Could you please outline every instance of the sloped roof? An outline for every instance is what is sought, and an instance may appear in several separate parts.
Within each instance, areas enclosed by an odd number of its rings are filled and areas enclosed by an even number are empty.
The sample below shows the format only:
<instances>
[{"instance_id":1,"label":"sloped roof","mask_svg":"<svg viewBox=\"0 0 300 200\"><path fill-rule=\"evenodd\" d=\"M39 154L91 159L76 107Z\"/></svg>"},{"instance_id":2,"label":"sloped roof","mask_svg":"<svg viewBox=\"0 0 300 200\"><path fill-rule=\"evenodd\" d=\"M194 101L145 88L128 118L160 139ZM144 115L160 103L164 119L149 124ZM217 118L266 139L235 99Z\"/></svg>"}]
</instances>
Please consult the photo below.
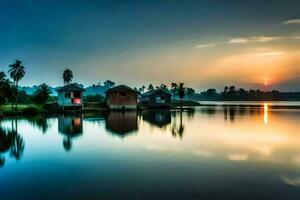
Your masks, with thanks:
<instances>
[{"instance_id":1,"label":"sloped roof","mask_svg":"<svg viewBox=\"0 0 300 200\"><path fill-rule=\"evenodd\" d=\"M172 94L168 91L163 89L153 89L155 90L151 90L142 94L142 96L150 96L160 92L162 92L166 94L170 95Z\"/></svg>"},{"instance_id":2,"label":"sloped roof","mask_svg":"<svg viewBox=\"0 0 300 200\"><path fill-rule=\"evenodd\" d=\"M58 88L55 90L59 92L60 91L82 91L82 92L86 90L83 88L83 87L76 83L72 83Z\"/></svg>"},{"instance_id":3,"label":"sloped roof","mask_svg":"<svg viewBox=\"0 0 300 200\"><path fill-rule=\"evenodd\" d=\"M140 92L133 89L125 85L118 85L120 86L116 86L111 88L105 91L107 92L104 93L108 94L107 93L116 91L121 90L125 90L123 89L128 90L134 92L138 94L140 94Z\"/></svg>"}]
</instances>

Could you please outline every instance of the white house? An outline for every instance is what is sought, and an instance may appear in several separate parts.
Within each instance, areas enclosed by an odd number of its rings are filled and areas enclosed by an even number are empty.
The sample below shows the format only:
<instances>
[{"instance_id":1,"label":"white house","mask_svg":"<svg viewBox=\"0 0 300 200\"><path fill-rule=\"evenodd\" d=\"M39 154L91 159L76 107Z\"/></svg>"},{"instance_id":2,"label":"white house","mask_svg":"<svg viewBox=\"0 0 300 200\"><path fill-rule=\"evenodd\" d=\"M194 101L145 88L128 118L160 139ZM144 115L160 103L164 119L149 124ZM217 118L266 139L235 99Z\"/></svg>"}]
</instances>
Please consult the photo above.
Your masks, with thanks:
<instances>
[{"instance_id":1,"label":"white house","mask_svg":"<svg viewBox=\"0 0 300 200\"><path fill-rule=\"evenodd\" d=\"M58 95L58 105L63 107L76 107L80 108L82 107L83 93L85 90L80 85L76 83L72 83L64 86L57 89Z\"/></svg>"}]
</instances>

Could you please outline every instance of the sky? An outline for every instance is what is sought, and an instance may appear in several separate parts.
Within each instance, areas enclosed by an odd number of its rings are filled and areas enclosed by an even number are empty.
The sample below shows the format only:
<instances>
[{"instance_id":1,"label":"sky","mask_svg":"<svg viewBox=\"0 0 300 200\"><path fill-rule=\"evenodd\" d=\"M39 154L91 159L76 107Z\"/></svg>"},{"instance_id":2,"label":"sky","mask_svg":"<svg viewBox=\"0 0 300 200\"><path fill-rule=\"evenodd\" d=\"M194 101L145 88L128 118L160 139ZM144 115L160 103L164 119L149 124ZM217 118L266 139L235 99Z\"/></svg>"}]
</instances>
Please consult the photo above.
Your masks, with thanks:
<instances>
[{"instance_id":1,"label":"sky","mask_svg":"<svg viewBox=\"0 0 300 200\"><path fill-rule=\"evenodd\" d=\"M43 83L58 86L63 84L62 75L64 69L69 68L74 72L74 81L86 85L101 83L109 79L114 81L118 84L126 84L130 86L136 86L152 84L157 85L164 83L168 85L172 82L183 82L188 86L200 90L214 87L220 90L226 85L233 85L246 88L259 88L263 90L300 91L300 0L253 0L249 1L231 0L189 0L185 1L179 0L126 1L126 0L113 1L45 0L0 0L0 71L7 71L9 64L13 63L15 59L20 59L26 68L26 76L21 80L20 85L37 85Z\"/></svg>"}]
</instances>

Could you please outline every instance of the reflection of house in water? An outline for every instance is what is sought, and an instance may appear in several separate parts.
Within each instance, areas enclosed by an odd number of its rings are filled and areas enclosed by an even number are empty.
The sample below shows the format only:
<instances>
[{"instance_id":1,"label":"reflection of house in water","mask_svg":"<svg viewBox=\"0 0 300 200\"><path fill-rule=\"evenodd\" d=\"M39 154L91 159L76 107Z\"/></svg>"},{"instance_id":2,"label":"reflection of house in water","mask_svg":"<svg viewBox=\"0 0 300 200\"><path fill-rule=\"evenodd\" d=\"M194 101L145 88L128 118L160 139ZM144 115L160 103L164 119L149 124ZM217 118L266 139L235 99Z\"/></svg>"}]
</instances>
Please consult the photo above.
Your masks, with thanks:
<instances>
[{"instance_id":1,"label":"reflection of house in water","mask_svg":"<svg viewBox=\"0 0 300 200\"><path fill-rule=\"evenodd\" d=\"M146 110L142 112L143 120L148 122L152 125L155 125L161 128L171 123L171 114L170 110Z\"/></svg>"},{"instance_id":2,"label":"reflection of house in water","mask_svg":"<svg viewBox=\"0 0 300 200\"><path fill-rule=\"evenodd\" d=\"M64 147L66 150L70 150L72 145L71 142L72 138L78 137L78 136L82 135L83 131L82 122L82 117L81 115L77 116L69 115L71 116L62 115L58 117L58 131L65 136L63 143Z\"/></svg>"},{"instance_id":3,"label":"reflection of house in water","mask_svg":"<svg viewBox=\"0 0 300 200\"><path fill-rule=\"evenodd\" d=\"M137 112L133 111L126 111L120 112L116 111L112 111L107 114L106 123L106 129L110 131L113 134L123 137L129 134L138 130L137 116Z\"/></svg>"}]
</instances>

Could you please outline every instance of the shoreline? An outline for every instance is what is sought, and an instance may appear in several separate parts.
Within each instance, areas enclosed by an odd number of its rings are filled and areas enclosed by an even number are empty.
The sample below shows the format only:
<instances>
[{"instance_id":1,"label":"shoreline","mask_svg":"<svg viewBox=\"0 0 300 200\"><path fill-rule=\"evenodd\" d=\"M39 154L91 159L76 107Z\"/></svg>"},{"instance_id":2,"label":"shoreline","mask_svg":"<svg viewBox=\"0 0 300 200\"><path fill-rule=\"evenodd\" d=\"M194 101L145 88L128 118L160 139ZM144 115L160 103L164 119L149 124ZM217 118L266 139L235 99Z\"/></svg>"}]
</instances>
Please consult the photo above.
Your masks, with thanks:
<instances>
[{"instance_id":1,"label":"shoreline","mask_svg":"<svg viewBox=\"0 0 300 200\"><path fill-rule=\"evenodd\" d=\"M268 109L283 109L300 110L300 105L276 104L271 104L279 101L271 101L267 102L261 101L241 102L237 101L226 101L226 103L222 102L218 103L213 103L216 101L206 101L205 103L201 102L189 101L185 101L183 107L183 111L189 111L194 109L198 107L238 107L258 109L263 109L267 103ZM101 107L97 108L93 107L88 107L81 109L83 110L78 110L52 111L45 109L41 106L30 104L28 105L20 105L20 107L17 111L9 109L3 109L0 106L0 118L3 118L5 116L20 116L44 114L46 115L76 113L90 113L105 112L112 111L106 107ZM181 110L180 106L176 103L168 108L154 108L140 107L135 111L154 110L164 110L179 111ZM117 111L131 111L129 110L114 110ZM286 102L291 102L290 100Z\"/></svg>"}]
</instances>

